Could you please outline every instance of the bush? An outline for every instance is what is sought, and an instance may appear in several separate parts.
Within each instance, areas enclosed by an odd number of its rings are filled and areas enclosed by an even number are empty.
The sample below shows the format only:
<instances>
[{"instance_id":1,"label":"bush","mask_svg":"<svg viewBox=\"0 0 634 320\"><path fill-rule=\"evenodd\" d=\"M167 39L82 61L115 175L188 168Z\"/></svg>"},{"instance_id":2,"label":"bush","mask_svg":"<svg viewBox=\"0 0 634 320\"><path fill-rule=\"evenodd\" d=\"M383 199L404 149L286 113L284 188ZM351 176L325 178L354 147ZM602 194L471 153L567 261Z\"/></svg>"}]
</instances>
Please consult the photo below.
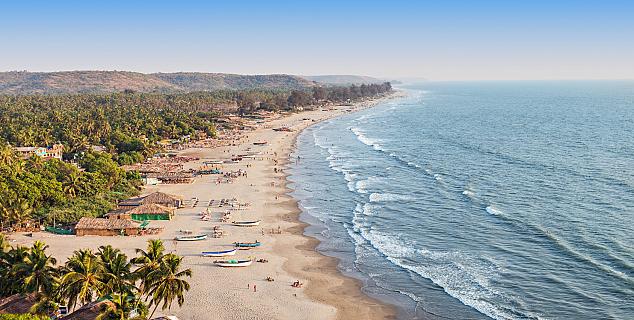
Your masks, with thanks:
<instances>
[{"instance_id":1,"label":"bush","mask_svg":"<svg viewBox=\"0 0 634 320\"><path fill-rule=\"evenodd\" d=\"M49 320L50 318L46 316L39 315L25 314L0 314L0 320Z\"/></svg>"}]
</instances>

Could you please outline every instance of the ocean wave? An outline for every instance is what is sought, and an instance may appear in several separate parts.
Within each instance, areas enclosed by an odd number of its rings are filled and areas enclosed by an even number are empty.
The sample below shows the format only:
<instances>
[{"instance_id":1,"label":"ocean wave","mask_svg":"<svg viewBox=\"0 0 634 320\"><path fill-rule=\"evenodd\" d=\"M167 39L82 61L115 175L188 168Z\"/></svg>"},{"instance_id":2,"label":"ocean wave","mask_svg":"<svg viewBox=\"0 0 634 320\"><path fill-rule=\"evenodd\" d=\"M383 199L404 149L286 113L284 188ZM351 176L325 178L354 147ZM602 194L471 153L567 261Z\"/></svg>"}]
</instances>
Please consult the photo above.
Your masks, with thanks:
<instances>
[{"instance_id":1,"label":"ocean wave","mask_svg":"<svg viewBox=\"0 0 634 320\"><path fill-rule=\"evenodd\" d=\"M355 127L351 127L350 129L355 135L359 141L366 145L373 147L375 150L380 151L385 151L385 150L381 144L378 144L383 141L379 139L372 139L367 137L363 131L359 128Z\"/></svg>"},{"instance_id":2,"label":"ocean wave","mask_svg":"<svg viewBox=\"0 0 634 320\"><path fill-rule=\"evenodd\" d=\"M462 191L462 194L472 199L474 199L476 197L476 193L472 190L467 189Z\"/></svg>"},{"instance_id":3,"label":"ocean wave","mask_svg":"<svg viewBox=\"0 0 634 320\"><path fill-rule=\"evenodd\" d=\"M485 209L488 213L506 221L521 229L527 230L538 236L548 240L551 243L557 246L561 252L579 261L618 278L631 284L634 284L634 279L625 273L599 261L591 256L578 251L575 247L562 238L558 237L555 233L539 225L513 217L507 214L495 205L488 205Z\"/></svg>"},{"instance_id":4,"label":"ocean wave","mask_svg":"<svg viewBox=\"0 0 634 320\"><path fill-rule=\"evenodd\" d=\"M485 208L486 212L487 212L492 215L497 216L501 216L504 212L500 210L500 209L493 205L490 205Z\"/></svg>"},{"instance_id":5,"label":"ocean wave","mask_svg":"<svg viewBox=\"0 0 634 320\"><path fill-rule=\"evenodd\" d=\"M375 214L375 209L376 211L377 207L372 205L369 203L365 203L362 208L362 213L367 216L371 216Z\"/></svg>"},{"instance_id":6,"label":"ocean wave","mask_svg":"<svg viewBox=\"0 0 634 320\"><path fill-rule=\"evenodd\" d=\"M405 201L409 201L413 200L413 198L409 196L405 195L390 193L371 193L369 197L370 202L384 202Z\"/></svg>"},{"instance_id":7,"label":"ocean wave","mask_svg":"<svg viewBox=\"0 0 634 320\"><path fill-rule=\"evenodd\" d=\"M512 305L520 305L523 303L498 291L490 284L492 280L498 277L499 270L497 266L484 259L474 258L463 252L453 251L441 251L422 249L413 249L417 245L410 243L405 243L394 236L380 232L371 231L359 233L365 240L359 240L358 243L367 242L388 258L389 261L398 266L411 271L430 280L442 288L445 292L493 319L541 319L541 317L526 311L515 310ZM495 304L490 301L505 301L504 305ZM419 297L414 298L410 292L409 296L417 302ZM414 262L422 258L425 263Z\"/></svg>"},{"instance_id":8,"label":"ocean wave","mask_svg":"<svg viewBox=\"0 0 634 320\"><path fill-rule=\"evenodd\" d=\"M383 181L383 178L375 176L371 176L371 177L362 180L358 180L355 185L356 191L359 193L364 194L368 193L367 189L370 187L374 186ZM386 168L386 170L390 170L388 169Z\"/></svg>"}]
</instances>

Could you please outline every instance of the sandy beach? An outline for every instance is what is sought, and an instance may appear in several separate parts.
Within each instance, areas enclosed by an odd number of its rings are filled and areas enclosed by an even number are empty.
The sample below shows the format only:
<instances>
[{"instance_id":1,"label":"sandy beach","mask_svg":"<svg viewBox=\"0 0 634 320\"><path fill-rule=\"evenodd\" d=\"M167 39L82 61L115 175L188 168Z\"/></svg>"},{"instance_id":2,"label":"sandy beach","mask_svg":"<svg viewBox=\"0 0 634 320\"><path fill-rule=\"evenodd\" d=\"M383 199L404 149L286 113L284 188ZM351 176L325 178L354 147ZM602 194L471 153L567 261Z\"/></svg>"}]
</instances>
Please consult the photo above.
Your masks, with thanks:
<instances>
[{"instance_id":1,"label":"sandy beach","mask_svg":"<svg viewBox=\"0 0 634 320\"><path fill-rule=\"evenodd\" d=\"M10 235L13 244L29 245L36 240L44 240L50 247L50 251L62 264L77 248L96 248L107 243L121 249L132 258L135 248L145 248L147 239L161 238L168 251L184 256L185 267L192 269L191 290L185 294L185 304L180 308L175 303L171 310L164 310L163 315L175 315L182 319L385 319L396 317L395 309L363 294L360 282L342 275L337 269L337 260L318 253L315 248L319 241L302 235L306 224L299 221L299 210L296 201L288 195L285 169L299 132L317 122L375 105L381 99L358 103L353 106L337 106L329 110L301 112L263 123L256 130L244 132L242 139L234 146L211 148L192 148L179 151L180 155L197 157L201 160L185 163L185 169L200 167L204 161L214 159L229 159L233 155L249 152L261 152L256 159L246 159L234 164L222 164L221 171L246 170L247 176L239 177L230 183L217 183L217 175L198 176L193 183L151 186L144 189L143 194L159 191L180 196L186 200L198 198L197 206L189 205L176 211L175 217L170 221L152 221L150 227L165 227L160 235L131 237L63 236L40 232L30 237L20 234ZM257 240L263 244L259 249L239 251L234 258L265 259L267 263L255 262L247 268L221 268L212 264L217 258L201 257L201 251L231 249L234 242L249 242ZM228 222L220 222L220 218L227 209L217 207L219 199L233 199L250 204L240 210L231 210L229 221L263 220L258 227L237 227ZM195 234L210 234L213 226L219 226L227 233L224 237L195 242L175 242L174 237L182 234L180 230L190 230ZM211 221L201 221L199 214L208 209L213 213ZM292 132L278 132L271 129L284 126L290 128ZM291 286L296 280L303 284L299 289ZM253 145L260 141L266 141L267 145ZM267 276L275 281L266 281Z\"/></svg>"}]
</instances>

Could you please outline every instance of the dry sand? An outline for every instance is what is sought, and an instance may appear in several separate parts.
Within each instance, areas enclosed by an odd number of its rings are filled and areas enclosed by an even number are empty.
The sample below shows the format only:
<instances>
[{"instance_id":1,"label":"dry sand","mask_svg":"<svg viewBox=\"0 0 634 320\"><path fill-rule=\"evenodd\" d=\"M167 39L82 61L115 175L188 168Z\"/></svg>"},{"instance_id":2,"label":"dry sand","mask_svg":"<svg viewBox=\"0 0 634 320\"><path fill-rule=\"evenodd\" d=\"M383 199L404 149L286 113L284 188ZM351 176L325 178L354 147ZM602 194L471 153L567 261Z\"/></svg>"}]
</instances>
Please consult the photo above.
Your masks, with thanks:
<instances>
[{"instance_id":1,"label":"dry sand","mask_svg":"<svg viewBox=\"0 0 634 320\"><path fill-rule=\"evenodd\" d=\"M153 221L149 226L164 226L164 231L159 235L134 237L62 236L41 232L29 237L19 234L12 235L13 244L29 245L36 240L44 240L50 247L50 252L62 263L76 248L96 248L107 243L121 249L130 257L135 255L134 248L145 248L147 239L159 238L164 240L167 251L184 256L184 266L192 269L191 290L186 293L184 306L180 307L175 302L171 309L163 311L163 315L175 315L182 319L383 319L396 317L394 308L364 295L359 281L344 276L337 270L337 260L314 251L318 241L303 235L305 224L298 220L299 210L296 201L289 196L283 169L293 148L298 133L314 123L375 104L375 102L362 102L353 107L341 106L329 111L307 111L267 122L256 130L248 132L237 146L213 148L195 148L183 150L180 154L201 157L200 161L187 163L185 167L197 167L206 159L226 159L249 150L263 152L262 159L244 160L240 163L223 165L223 171L245 169L249 177L241 177L229 184L215 184L216 175L200 176L191 184L148 186L144 193L160 191L181 196L185 199L199 198L198 206L178 209L175 218L170 221ZM201 251L231 249L233 241L262 241L262 247L253 250L241 251L231 258L246 258L267 259L268 263L255 263L245 268L221 268L212 264L217 258L200 257ZM213 220L200 221L198 214L206 208L211 199L233 198L252 204L245 210L233 212L230 220L263 220L259 227L242 228L218 221L225 208L212 208ZM212 226L221 226L228 234L224 237L195 242L176 242L171 240L183 230L191 230L195 233L210 233ZM294 132L274 132L271 128L288 125ZM269 141L267 146L255 146L253 141ZM297 280L303 283L302 288L294 288L290 285ZM281 234L271 234L280 227ZM265 281L270 276L276 281Z\"/></svg>"}]
</instances>

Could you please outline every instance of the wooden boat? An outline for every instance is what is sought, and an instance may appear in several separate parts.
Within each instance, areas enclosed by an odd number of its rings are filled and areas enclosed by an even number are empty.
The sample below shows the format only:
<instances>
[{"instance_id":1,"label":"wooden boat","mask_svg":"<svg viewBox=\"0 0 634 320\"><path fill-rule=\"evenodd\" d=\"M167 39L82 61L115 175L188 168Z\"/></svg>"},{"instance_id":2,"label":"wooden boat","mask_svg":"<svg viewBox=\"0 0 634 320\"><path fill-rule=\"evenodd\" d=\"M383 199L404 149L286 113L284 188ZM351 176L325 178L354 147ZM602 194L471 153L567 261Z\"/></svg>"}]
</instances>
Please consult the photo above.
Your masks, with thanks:
<instances>
[{"instance_id":1,"label":"wooden boat","mask_svg":"<svg viewBox=\"0 0 634 320\"><path fill-rule=\"evenodd\" d=\"M238 249L230 249L232 250L216 251L208 251L202 252L202 256L209 257L219 257L226 256L235 255Z\"/></svg>"},{"instance_id":2,"label":"wooden boat","mask_svg":"<svg viewBox=\"0 0 634 320\"><path fill-rule=\"evenodd\" d=\"M257 226L260 224L261 220L257 220L255 221L234 221L233 220L232 225L237 226L246 227Z\"/></svg>"},{"instance_id":3,"label":"wooden boat","mask_svg":"<svg viewBox=\"0 0 634 320\"><path fill-rule=\"evenodd\" d=\"M217 260L219 261L214 261L215 264L221 267L244 267L249 266L252 264L253 260Z\"/></svg>"},{"instance_id":4,"label":"wooden boat","mask_svg":"<svg viewBox=\"0 0 634 320\"><path fill-rule=\"evenodd\" d=\"M235 247L239 248L240 249L246 249L255 248L261 246L261 243L258 241L254 241L256 242L236 242L234 243Z\"/></svg>"},{"instance_id":5,"label":"wooden boat","mask_svg":"<svg viewBox=\"0 0 634 320\"><path fill-rule=\"evenodd\" d=\"M262 146L262 145L266 145L269 143L266 141L260 141L258 142L253 142L253 145L257 145Z\"/></svg>"},{"instance_id":6,"label":"wooden boat","mask_svg":"<svg viewBox=\"0 0 634 320\"><path fill-rule=\"evenodd\" d=\"M183 236L179 236L175 237L175 240L180 241L198 241L207 239L207 235L203 235L205 234L201 235Z\"/></svg>"}]
</instances>

